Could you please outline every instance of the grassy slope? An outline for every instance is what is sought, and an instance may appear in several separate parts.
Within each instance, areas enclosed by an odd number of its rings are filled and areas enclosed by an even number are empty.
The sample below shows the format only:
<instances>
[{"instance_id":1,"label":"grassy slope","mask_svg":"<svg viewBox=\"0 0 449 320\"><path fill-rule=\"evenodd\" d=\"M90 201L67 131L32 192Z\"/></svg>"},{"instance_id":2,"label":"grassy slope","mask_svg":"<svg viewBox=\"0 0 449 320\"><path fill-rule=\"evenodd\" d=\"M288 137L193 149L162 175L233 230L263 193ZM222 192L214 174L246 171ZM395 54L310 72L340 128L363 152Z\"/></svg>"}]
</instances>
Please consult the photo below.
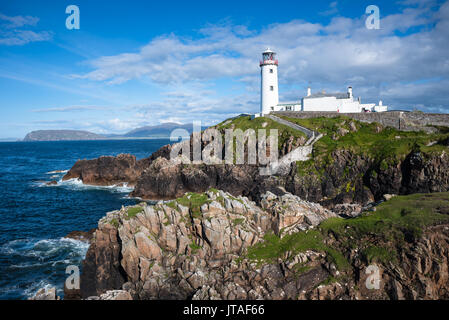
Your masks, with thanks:
<instances>
[{"instance_id":1,"label":"grassy slope","mask_svg":"<svg viewBox=\"0 0 449 320\"><path fill-rule=\"evenodd\" d=\"M296 253L311 250L326 252L329 259L334 261L339 269L343 270L350 265L343 254L353 248L358 248L367 262L377 261L382 263L393 262L398 259L397 248L402 248L404 243L412 241L421 235L425 227L443 223L449 223L449 192L444 193L418 194L395 197L389 201L380 204L375 212L367 212L356 218L351 219L333 218L324 221L315 229L286 236L281 239L273 234L266 235L264 242L257 244L248 250L247 257L252 260L259 262L272 262L284 256L286 252ZM333 246L329 245L327 239L336 239Z\"/></svg>"},{"instance_id":2,"label":"grassy slope","mask_svg":"<svg viewBox=\"0 0 449 320\"><path fill-rule=\"evenodd\" d=\"M305 134L282 124L280 124L268 118L261 117L251 120L250 116L243 116L231 120L227 120L219 124L215 127L220 130L231 129L240 129L244 132L248 129L253 129L257 132L258 129L265 129L268 137L271 129L277 129L279 133L278 144L279 148L292 136L296 139L300 137L306 138ZM266 123L265 128L262 124Z\"/></svg>"},{"instance_id":3,"label":"grassy slope","mask_svg":"<svg viewBox=\"0 0 449 320\"><path fill-rule=\"evenodd\" d=\"M420 151L426 153L448 151L447 146L443 144L449 137L448 131L442 130L438 133L432 134L427 134L424 132L408 132L402 131L389 127L383 128L380 132L376 132L377 123L365 123L350 119L350 118L342 116L334 118L328 118L322 117L306 119L301 119L282 117L287 120L308 128L321 132L325 135L318 141L314 144L313 159L307 162L298 163L298 170L301 175L320 165L332 162L332 152L336 150L351 150L354 154L358 154L366 156L374 160L380 167L385 167L392 163L397 163L402 160L412 151ZM338 137L338 141L333 139L333 135L337 133L340 127L349 131L346 135ZM357 128L357 132L351 132L348 124L353 121ZM437 141L437 143L431 146L427 146L430 142Z\"/></svg>"}]
</instances>

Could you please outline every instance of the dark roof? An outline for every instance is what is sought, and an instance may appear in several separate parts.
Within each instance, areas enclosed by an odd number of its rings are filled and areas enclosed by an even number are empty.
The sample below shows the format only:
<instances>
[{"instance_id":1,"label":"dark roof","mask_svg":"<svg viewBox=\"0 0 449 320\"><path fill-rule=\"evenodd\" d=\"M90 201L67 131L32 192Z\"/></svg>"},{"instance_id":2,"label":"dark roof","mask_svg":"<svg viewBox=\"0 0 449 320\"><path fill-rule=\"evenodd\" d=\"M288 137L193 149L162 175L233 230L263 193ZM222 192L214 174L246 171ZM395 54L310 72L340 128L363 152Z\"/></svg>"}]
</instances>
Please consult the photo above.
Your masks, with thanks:
<instances>
[{"instance_id":1,"label":"dark roof","mask_svg":"<svg viewBox=\"0 0 449 320\"><path fill-rule=\"evenodd\" d=\"M349 96L347 92L343 93L316 93L312 94L309 96L304 97L304 99L318 98L325 97L335 97L338 99L347 99Z\"/></svg>"}]
</instances>

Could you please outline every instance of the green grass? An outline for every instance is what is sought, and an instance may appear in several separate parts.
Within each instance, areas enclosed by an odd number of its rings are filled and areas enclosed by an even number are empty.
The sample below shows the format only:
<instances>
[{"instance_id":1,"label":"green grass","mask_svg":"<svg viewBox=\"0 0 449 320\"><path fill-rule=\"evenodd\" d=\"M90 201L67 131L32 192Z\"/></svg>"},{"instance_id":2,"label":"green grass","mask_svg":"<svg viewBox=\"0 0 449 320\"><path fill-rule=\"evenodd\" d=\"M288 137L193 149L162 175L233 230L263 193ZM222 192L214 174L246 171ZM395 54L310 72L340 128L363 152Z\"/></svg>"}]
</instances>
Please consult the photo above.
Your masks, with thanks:
<instances>
[{"instance_id":1,"label":"green grass","mask_svg":"<svg viewBox=\"0 0 449 320\"><path fill-rule=\"evenodd\" d=\"M342 116L331 118L321 117L305 119L290 118L283 116L282 118L310 129L323 133L324 135L320 140L315 143L313 155L314 159L320 158L325 161L330 159L323 159L330 156L333 151L338 150L350 150L357 154L362 154L379 161L386 159L392 159L389 161L401 160L412 151L433 152L447 151L447 147L443 143L449 136L449 132L443 131L433 134L428 134L422 131L416 132L407 132L388 127L383 128L381 132L376 132L377 123L364 123ZM331 137L338 132L339 127L350 131L346 135L339 137L337 141ZM357 131L351 133L349 124L351 122L356 123ZM437 144L427 147L428 143L437 140Z\"/></svg>"},{"instance_id":2,"label":"green grass","mask_svg":"<svg viewBox=\"0 0 449 320\"><path fill-rule=\"evenodd\" d=\"M194 242L193 242L189 244L190 249L191 247L192 253L195 253L202 248L202 247Z\"/></svg>"},{"instance_id":3,"label":"green grass","mask_svg":"<svg viewBox=\"0 0 449 320\"><path fill-rule=\"evenodd\" d=\"M332 218L327 220L320 224L320 228L326 232L331 232L338 237L344 237L351 236L358 238L368 234L387 240L404 240L404 235L419 237L425 227L445 222L449 222L449 192L443 193L417 194L395 197L390 200L379 205L374 213L369 212L356 218L346 220L338 218Z\"/></svg>"},{"instance_id":4,"label":"green grass","mask_svg":"<svg viewBox=\"0 0 449 320\"><path fill-rule=\"evenodd\" d=\"M193 217L201 219L202 217L201 211L200 209L202 205L210 203L211 201L205 193L186 193L183 197L176 199L176 203L177 201L180 205L191 208L190 209Z\"/></svg>"},{"instance_id":5,"label":"green grass","mask_svg":"<svg viewBox=\"0 0 449 320\"><path fill-rule=\"evenodd\" d=\"M287 252L291 252L293 256L301 252L312 250L326 252L331 260L336 264L338 269L345 269L349 266L348 262L342 254L336 250L325 245L323 236L318 230L310 230L303 232L298 232L290 235L286 235L282 239L273 233L266 234L264 237L264 241L259 243L252 247L248 248L247 257L251 260L259 263L266 262L275 263L278 259L283 257Z\"/></svg>"},{"instance_id":6,"label":"green grass","mask_svg":"<svg viewBox=\"0 0 449 320\"><path fill-rule=\"evenodd\" d=\"M232 220L232 224L234 227L238 225L240 225L246 220L243 218L237 218Z\"/></svg>"},{"instance_id":7,"label":"green grass","mask_svg":"<svg viewBox=\"0 0 449 320\"><path fill-rule=\"evenodd\" d=\"M265 235L264 240L247 250L247 258L258 263L266 262L273 263L284 257L287 252L297 253L312 250L327 253L328 258L335 263L339 270L345 270L349 264L343 253L358 247L367 261L384 263L397 261L397 249L403 247L406 242L412 242L421 236L426 227L443 223L449 223L449 192L444 193L418 194L396 197L377 206L377 210L373 212L367 212L360 216L353 219L331 218L322 222L317 229L294 233L281 238L272 233ZM326 245L326 240L331 234L336 240L335 246Z\"/></svg>"},{"instance_id":8,"label":"green grass","mask_svg":"<svg viewBox=\"0 0 449 320\"><path fill-rule=\"evenodd\" d=\"M368 263L378 262L386 264L391 261L393 262L397 262L397 257L394 251L391 250L383 247L369 246L361 251Z\"/></svg>"},{"instance_id":9,"label":"green grass","mask_svg":"<svg viewBox=\"0 0 449 320\"><path fill-rule=\"evenodd\" d=\"M178 209L177 205L175 201L168 201L170 202L166 202L165 205L175 210L179 210Z\"/></svg>"},{"instance_id":10,"label":"green grass","mask_svg":"<svg viewBox=\"0 0 449 320\"><path fill-rule=\"evenodd\" d=\"M114 218L110 220L109 223L116 228L118 228L119 224L118 220L115 218Z\"/></svg>"},{"instance_id":11,"label":"green grass","mask_svg":"<svg viewBox=\"0 0 449 320\"><path fill-rule=\"evenodd\" d=\"M127 219L129 219L133 218L139 213L143 211L143 208L141 207L132 207L127 209Z\"/></svg>"},{"instance_id":12,"label":"green grass","mask_svg":"<svg viewBox=\"0 0 449 320\"><path fill-rule=\"evenodd\" d=\"M254 129L257 136L257 129L265 129L268 137L270 134L270 129L277 129L279 134L278 141L279 150L292 135L296 139L300 137L307 137L303 132L293 129L285 125L276 122L268 118L262 117L256 118L251 120L251 116L243 116L233 119L232 119L230 123L224 124L228 121L225 121L217 125L216 128L220 130L228 129L232 128L236 129L240 129L244 132L249 129ZM263 123L267 123L265 127L263 127Z\"/></svg>"}]
</instances>

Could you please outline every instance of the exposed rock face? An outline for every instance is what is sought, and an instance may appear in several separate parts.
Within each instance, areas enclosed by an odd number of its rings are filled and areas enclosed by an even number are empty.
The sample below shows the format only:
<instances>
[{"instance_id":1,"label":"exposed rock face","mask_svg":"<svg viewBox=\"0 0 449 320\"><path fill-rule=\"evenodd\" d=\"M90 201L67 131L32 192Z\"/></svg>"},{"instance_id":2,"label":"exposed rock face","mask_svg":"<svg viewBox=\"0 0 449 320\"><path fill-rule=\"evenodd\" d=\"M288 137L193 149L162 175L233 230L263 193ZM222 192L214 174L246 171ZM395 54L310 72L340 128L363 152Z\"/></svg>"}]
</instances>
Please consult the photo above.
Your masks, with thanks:
<instances>
[{"instance_id":1,"label":"exposed rock face","mask_svg":"<svg viewBox=\"0 0 449 320\"><path fill-rule=\"evenodd\" d=\"M92 229L86 232L84 231L72 231L64 237L72 239L86 242L90 242L92 240L95 229Z\"/></svg>"},{"instance_id":2,"label":"exposed rock face","mask_svg":"<svg viewBox=\"0 0 449 320\"><path fill-rule=\"evenodd\" d=\"M82 180L84 184L99 185L112 185L122 183L134 184L145 168L149 163L148 159L136 161L136 157L128 154L121 154L116 157L109 156L105 156L92 160L78 160L70 170L63 178L63 180L67 180L76 178Z\"/></svg>"},{"instance_id":3,"label":"exposed rock face","mask_svg":"<svg viewBox=\"0 0 449 320\"><path fill-rule=\"evenodd\" d=\"M296 163L289 164L274 176L260 175L260 167L256 165L229 165L183 164L176 159L170 161L170 153L176 145L166 145L154 153L151 157L137 161L133 155L120 155L116 157L102 157L92 160L79 160L63 179L79 178L86 184L101 185L110 185L126 183L136 187L130 196L153 200L172 199L181 196L186 192L203 192L212 187L229 192L235 196L240 195L246 196L259 204L262 194L280 187L308 201L318 202L330 209L339 204L355 204L366 205L372 202L382 200L384 194L405 194L429 192L440 192L449 190L449 154L444 152L427 154L421 153L411 153L403 160L390 159L380 162L362 154L357 154L348 150L337 150L331 153L331 163L313 164L309 171L299 175ZM283 156L305 142L299 139L287 139L281 147L279 157ZM357 130L355 123L351 122L350 127L352 131ZM192 140L186 144L192 149ZM340 135L347 134L340 131Z\"/></svg>"},{"instance_id":4,"label":"exposed rock face","mask_svg":"<svg viewBox=\"0 0 449 320\"><path fill-rule=\"evenodd\" d=\"M261 205L263 209L270 213L275 217L272 227L275 233L279 235L290 234L301 230L305 230L311 227L316 226L321 222L331 217L336 217L337 215L318 204L305 201L294 195L287 193L281 196L277 196L270 192L267 192L262 196Z\"/></svg>"},{"instance_id":5,"label":"exposed rock face","mask_svg":"<svg viewBox=\"0 0 449 320\"><path fill-rule=\"evenodd\" d=\"M419 192L441 192L449 190L449 154L445 153L432 155L416 154L411 154L402 161L395 164L390 164L385 167L380 166L372 159L359 155L355 155L349 151L339 150L332 154L333 162L322 167L317 167L306 175L302 176L297 174L295 162L291 166L290 173L285 176L260 176L259 167L247 165L185 165L162 158L153 161L138 180L135 189L130 195L147 199L172 199L180 196L188 191L195 192L203 192L211 187L218 188L236 195L243 195L249 197L259 203L261 194L279 187L283 187L289 192L309 201L318 202L330 208L337 204L359 204L363 205L383 199L383 194L409 194Z\"/></svg>"},{"instance_id":6,"label":"exposed rock face","mask_svg":"<svg viewBox=\"0 0 449 320\"><path fill-rule=\"evenodd\" d=\"M82 297L86 298L90 296L96 296L110 289L115 289L120 288L125 281L122 268L120 264L121 254L121 240L119 236L117 228L110 224L100 225L96 231L83 263L82 273L80 287ZM90 279L87 281L82 279Z\"/></svg>"},{"instance_id":7,"label":"exposed rock face","mask_svg":"<svg viewBox=\"0 0 449 320\"><path fill-rule=\"evenodd\" d=\"M131 293L134 298L145 299L174 299L201 298L207 296L223 299L291 298L299 291L295 283L287 294L282 287L288 284L281 266L277 264L264 266L260 271L253 262L238 260L248 247L260 241L265 234L284 226L290 231L309 228L327 217L336 215L316 204L308 204L291 195L285 195L280 198L287 207L280 213L275 208L279 199L273 194L265 195L264 202L269 211L263 210L244 197L235 198L229 194L211 189L204 196L203 203L196 209L186 207L176 202L160 203L154 206L141 205L141 212L130 218L128 209L124 208L109 213L99 221L99 226L85 260L81 280L81 293L84 299L90 296L99 296L107 290L123 288ZM313 276L322 281L327 272L314 270ZM318 254L311 252L300 257L305 261Z\"/></svg>"},{"instance_id":8,"label":"exposed rock face","mask_svg":"<svg viewBox=\"0 0 449 320\"><path fill-rule=\"evenodd\" d=\"M30 300L60 300L60 297L56 295L56 288L53 287L48 289L44 288L39 289L35 295L32 297L28 299Z\"/></svg>"},{"instance_id":9,"label":"exposed rock face","mask_svg":"<svg viewBox=\"0 0 449 320\"><path fill-rule=\"evenodd\" d=\"M253 188L258 175L258 167L247 165L185 165L163 158L158 158L149 166L138 180L134 190L130 195L147 199L173 199L181 196L186 192L203 192L212 187L225 190L235 195L248 195Z\"/></svg>"},{"instance_id":10,"label":"exposed rock face","mask_svg":"<svg viewBox=\"0 0 449 320\"><path fill-rule=\"evenodd\" d=\"M316 204L306 202L290 194L276 195L269 193L262 195L261 208L244 197L234 197L227 193L213 189L197 198L187 194L182 201L160 202L152 207L144 204L111 212L101 219L85 260L81 280L81 296L86 299L126 299L248 299L449 299L448 263L449 255L449 226L443 225L428 228L421 237L401 244L399 261L378 265L380 272L380 285L378 290L369 289L366 285L369 276L366 271L368 265L356 248L351 248L344 254L350 265L349 270L339 271L325 252L309 250L297 253L287 251L283 257L260 265L246 256L246 250L262 240L265 235L275 232L283 235L309 229L325 219L337 215ZM348 239L336 239L331 236L325 241L331 248L339 248ZM189 207L180 204L189 200L197 203ZM297 271L306 265L306 270ZM380 248L385 244L377 243Z\"/></svg>"},{"instance_id":11,"label":"exposed rock face","mask_svg":"<svg viewBox=\"0 0 449 320\"><path fill-rule=\"evenodd\" d=\"M100 296L99 299L100 300L133 300L131 296L128 291L122 290L110 290Z\"/></svg>"}]
</instances>

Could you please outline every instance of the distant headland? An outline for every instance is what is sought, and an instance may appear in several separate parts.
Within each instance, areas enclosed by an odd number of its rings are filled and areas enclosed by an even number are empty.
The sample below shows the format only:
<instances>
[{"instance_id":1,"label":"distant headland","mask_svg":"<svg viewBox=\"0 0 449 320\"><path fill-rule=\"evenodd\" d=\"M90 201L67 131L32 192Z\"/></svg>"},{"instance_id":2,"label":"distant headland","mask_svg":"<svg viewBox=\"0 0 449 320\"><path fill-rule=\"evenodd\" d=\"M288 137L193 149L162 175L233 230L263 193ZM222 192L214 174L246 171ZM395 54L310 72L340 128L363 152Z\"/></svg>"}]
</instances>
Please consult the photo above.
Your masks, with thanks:
<instances>
[{"instance_id":1,"label":"distant headland","mask_svg":"<svg viewBox=\"0 0 449 320\"><path fill-rule=\"evenodd\" d=\"M183 124L169 122L158 125L139 127L121 135L119 134L97 134L92 132L79 130L39 130L28 133L22 141L28 142L33 141L71 141L94 140L126 139L158 138L169 138L172 131L176 129L185 129L190 135L193 130L193 126L191 123Z\"/></svg>"}]
</instances>

